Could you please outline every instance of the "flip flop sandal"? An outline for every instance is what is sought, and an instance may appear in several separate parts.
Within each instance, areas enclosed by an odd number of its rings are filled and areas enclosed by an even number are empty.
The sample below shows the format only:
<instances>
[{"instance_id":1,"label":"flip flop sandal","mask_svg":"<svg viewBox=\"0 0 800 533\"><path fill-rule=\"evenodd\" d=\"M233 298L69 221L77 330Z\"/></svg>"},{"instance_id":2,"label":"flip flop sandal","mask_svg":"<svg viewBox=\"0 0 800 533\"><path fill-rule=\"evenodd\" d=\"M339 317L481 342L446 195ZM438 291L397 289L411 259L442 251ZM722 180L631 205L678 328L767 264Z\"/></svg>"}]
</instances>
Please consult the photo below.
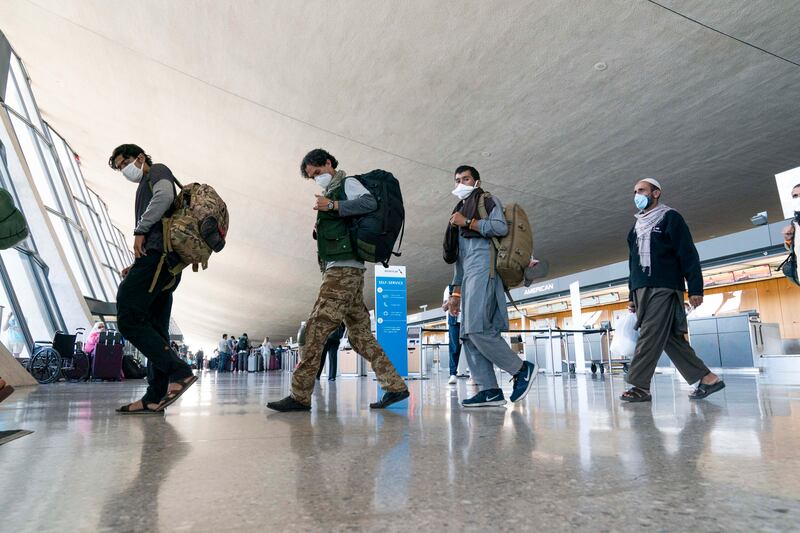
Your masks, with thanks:
<instances>
[{"instance_id":1,"label":"flip flop sandal","mask_svg":"<svg viewBox=\"0 0 800 533\"><path fill-rule=\"evenodd\" d=\"M693 392L689 396L690 399L694 400L706 398L708 396L725 388L725 383L721 379L715 383L711 384L704 384L701 382Z\"/></svg>"},{"instance_id":2,"label":"flip flop sandal","mask_svg":"<svg viewBox=\"0 0 800 533\"><path fill-rule=\"evenodd\" d=\"M174 383L180 384L180 389L169 391L159 405L159 409L162 410L169 406L179 399L180 396L192 385L198 380L197 376L192 376L186 380Z\"/></svg>"},{"instance_id":3,"label":"flip flop sandal","mask_svg":"<svg viewBox=\"0 0 800 533\"><path fill-rule=\"evenodd\" d=\"M6 385L1 389L0 390L0 402L4 401L6 399L13 393L15 389L11 386L10 385Z\"/></svg>"},{"instance_id":4,"label":"flip flop sandal","mask_svg":"<svg viewBox=\"0 0 800 533\"><path fill-rule=\"evenodd\" d=\"M150 415L159 414L163 415L163 410L159 408L155 409L150 409L147 403L142 402L143 409L131 410L130 407L137 402L133 402L133 403L125 405L117 409L116 408L116 412L124 415Z\"/></svg>"},{"instance_id":5,"label":"flip flop sandal","mask_svg":"<svg viewBox=\"0 0 800 533\"><path fill-rule=\"evenodd\" d=\"M650 393L643 389L637 387L633 387L620 396L620 400L633 403L648 402L652 401L652 397Z\"/></svg>"}]
</instances>

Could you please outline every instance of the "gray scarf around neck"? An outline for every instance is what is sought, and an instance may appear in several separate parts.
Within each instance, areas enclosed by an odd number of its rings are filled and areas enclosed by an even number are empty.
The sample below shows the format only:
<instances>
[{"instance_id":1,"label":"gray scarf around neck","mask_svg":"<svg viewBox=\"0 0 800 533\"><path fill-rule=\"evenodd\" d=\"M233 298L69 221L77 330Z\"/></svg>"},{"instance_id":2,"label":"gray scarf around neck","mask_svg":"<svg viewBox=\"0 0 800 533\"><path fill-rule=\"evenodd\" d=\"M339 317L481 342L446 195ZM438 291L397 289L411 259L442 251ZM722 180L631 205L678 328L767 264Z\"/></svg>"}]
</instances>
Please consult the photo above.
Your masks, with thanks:
<instances>
[{"instance_id":1,"label":"gray scarf around neck","mask_svg":"<svg viewBox=\"0 0 800 533\"><path fill-rule=\"evenodd\" d=\"M651 275L651 235L654 228L662 221L664 216L673 209L663 204L656 207L647 213L641 212L635 215L636 219L635 228L637 240L637 245L641 268L648 276Z\"/></svg>"},{"instance_id":2,"label":"gray scarf around neck","mask_svg":"<svg viewBox=\"0 0 800 533\"><path fill-rule=\"evenodd\" d=\"M330 192L334 190L345 180L347 176L345 171L341 170L337 170L331 181L328 186L324 191L323 195L327 197Z\"/></svg>"}]
</instances>

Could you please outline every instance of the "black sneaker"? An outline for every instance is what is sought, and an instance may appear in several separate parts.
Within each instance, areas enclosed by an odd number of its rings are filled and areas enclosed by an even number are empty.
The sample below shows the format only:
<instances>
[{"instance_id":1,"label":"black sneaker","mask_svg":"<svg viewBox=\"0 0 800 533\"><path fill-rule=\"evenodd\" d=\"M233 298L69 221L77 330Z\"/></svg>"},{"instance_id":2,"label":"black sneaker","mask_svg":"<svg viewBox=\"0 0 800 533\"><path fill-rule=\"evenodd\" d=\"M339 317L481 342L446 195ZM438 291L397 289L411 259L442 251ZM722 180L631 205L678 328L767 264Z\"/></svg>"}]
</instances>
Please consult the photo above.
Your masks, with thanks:
<instances>
[{"instance_id":1,"label":"black sneaker","mask_svg":"<svg viewBox=\"0 0 800 533\"><path fill-rule=\"evenodd\" d=\"M462 406L466 408L487 407L495 407L503 406L507 403L502 390L498 388L496 389L488 389L480 392L471 398L462 401Z\"/></svg>"},{"instance_id":2,"label":"black sneaker","mask_svg":"<svg viewBox=\"0 0 800 533\"><path fill-rule=\"evenodd\" d=\"M407 399L410 395L409 391L406 390L401 392L386 392L383 396L380 401L372 403L368 406L372 409L383 409L393 404L401 401Z\"/></svg>"},{"instance_id":3,"label":"black sneaker","mask_svg":"<svg viewBox=\"0 0 800 533\"><path fill-rule=\"evenodd\" d=\"M311 411L311 406L299 402L290 395L279 401L267 403L267 407L273 410L281 412L302 411Z\"/></svg>"}]
</instances>

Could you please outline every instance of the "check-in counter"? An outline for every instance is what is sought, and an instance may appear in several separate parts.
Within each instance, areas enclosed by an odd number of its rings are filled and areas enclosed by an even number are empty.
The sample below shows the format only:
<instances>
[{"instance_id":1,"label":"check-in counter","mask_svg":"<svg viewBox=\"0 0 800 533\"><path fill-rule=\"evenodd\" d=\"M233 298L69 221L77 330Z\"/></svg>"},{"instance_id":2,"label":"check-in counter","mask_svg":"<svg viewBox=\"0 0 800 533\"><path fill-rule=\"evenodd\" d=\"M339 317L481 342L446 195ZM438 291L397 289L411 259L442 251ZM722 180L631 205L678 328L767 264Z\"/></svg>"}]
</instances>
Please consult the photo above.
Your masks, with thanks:
<instances>
[{"instance_id":1,"label":"check-in counter","mask_svg":"<svg viewBox=\"0 0 800 533\"><path fill-rule=\"evenodd\" d=\"M698 355L709 367L720 368L751 368L760 366L759 358L765 354L783 354L783 347L778 324L764 323L754 319L751 314L735 315L689 319L688 324L691 344Z\"/></svg>"}]
</instances>

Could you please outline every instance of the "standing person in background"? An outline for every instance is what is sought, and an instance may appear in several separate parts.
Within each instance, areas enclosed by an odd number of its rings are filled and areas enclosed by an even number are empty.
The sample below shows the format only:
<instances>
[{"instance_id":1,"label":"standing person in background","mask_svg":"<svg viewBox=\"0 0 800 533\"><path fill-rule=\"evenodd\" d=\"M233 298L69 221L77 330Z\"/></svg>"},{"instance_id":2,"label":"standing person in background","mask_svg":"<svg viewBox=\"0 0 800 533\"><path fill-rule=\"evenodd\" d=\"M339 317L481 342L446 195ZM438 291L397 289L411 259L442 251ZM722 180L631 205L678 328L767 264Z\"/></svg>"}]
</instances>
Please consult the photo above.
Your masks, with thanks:
<instances>
[{"instance_id":1,"label":"standing person in background","mask_svg":"<svg viewBox=\"0 0 800 533\"><path fill-rule=\"evenodd\" d=\"M651 402L650 385L660 356L664 350L679 372L689 384L698 383L697 388L689 395L689 399L701 399L724 388L726 384L707 367L697 355L687 340L688 326L684 305L684 294L688 283L689 302L694 309L703 303L704 286L699 256L687 224L678 212L660 202L662 191L660 183L654 179L648 178L635 183L634 202L639 212L635 215L636 221L628 235L629 255L629 310L637 315L639 337L626 379L632 387L621 396L621 400L629 402Z\"/></svg>"},{"instance_id":2,"label":"standing person in background","mask_svg":"<svg viewBox=\"0 0 800 533\"><path fill-rule=\"evenodd\" d=\"M328 381L336 381L337 369L338 351L341 340L344 336L345 328L344 324L340 324L340 326L330 334L323 349L323 353L320 359L320 365L316 376L316 380L319 381L324 367L325 358L324 356L326 352L328 355L329 366L328 369Z\"/></svg>"},{"instance_id":3,"label":"standing person in background","mask_svg":"<svg viewBox=\"0 0 800 533\"><path fill-rule=\"evenodd\" d=\"M165 253L162 219L171 215L175 192L175 178L167 165L155 164L142 148L132 144L124 144L114 149L108 161L110 168L120 172L129 181L137 184L135 200L134 263L121 272L122 279L117 292L118 327L121 334L148 359L148 389L140 400L121 407L116 411L123 414L146 414L162 411L177 400L197 379L189 365L181 359L169 343L169 326L174 294L182 275L172 275L168 269L180 263L175 253Z\"/></svg>"},{"instance_id":4,"label":"standing person in background","mask_svg":"<svg viewBox=\"0 0 800 533\"><path fill-rule=\"evenodd\" d=\"M202 371L204 366L204 352L202 348L199 348L195 355L195 359L196 367L198 371L198 373Z\"/></svg>"},{"instance_id":5,"label":"standing person in background","mask_svg":"<svg viewBox=\"0 0 800 533\"><path fill-rule=\"evenodd\" d=\"M243 333L239 338L237 346L237 351L243 351L248 352L250 348L250 342L247 333Z\"/></svg>"},{"instance_id":6,"label":"standing person in background","mask_svg":"<svg viewBox=\"0 0 800 533\"><path fill-rule=\"evenodd\" d=\"M792 252L795 258L795 262L791 264L786 263L790 269L793 265L796 270L797 258L800 257L800 239L797 239L796 236L800 227L800 184L796 184L791 191L791 203L794 216L791 220L788 226L785 227L783 231L784 243L786 250ZM791 281L796 281L798 277L795 269L794 279ZM784 273L786 273L787 266L784 266ZM792 274L790 270L788 274Z\"/></svg>"},{"instance_id":7,"label":"standing person in background","mask_svg":"<svg viewBox=\"0 0 800 533\"><path fill-rule=\"evenodd\" d=\"M447 312L448 324L449 352L449 369L450 375L448 383L452 385L457 384L458 368L462 347L460 336L460 311L455 315L449 312L449 301L452 294L452 286L449 285L444 289L442 309Z\"/></svg>"},{"instance_id":8,"label":"standing person in background","mask_svg":"<svg viewBox=\"0 0 800 533\"><path fill-rule=\"evenodd\" d=\"M247 363L250 347L250 342L247 333L243 333L239 338L237 345L237 371L246 371Z\"/></svg>"},{"instance_id":9,"label":"standing person in background","mask_svg":"<svg viewBox=\"0 0 800 533\"><path fill-rule=\"evenodd\" d=\"M7 346L13 357L19 358L25 345L25 338L21 327L17 318L13 312L11 311L4 327L5 339Z\"/></svg>"},{"instance_id":10,"label":"standing person in background","mask_svg":"<svg viewBox=\"0 0 800 533\"><path fill-rule=\"evenodd\" d=\"M234 372L238 371L237 362L237 340L234 335L229 335L228 339L229 347L229 363L225 370L229 371Z\"/></svg>"},{"instance_id":11,"label":"standing person in background","mask_svg":"<svg viewBox=\"0 0 800 533\"><path fill-rule=\"evenodd\" d=\"M230 346L228 338L228 334L223 334L221 339L218 343L218 357L217 368L218 372L225 372L227 369L228 362L230 355Z\"/></svg>"},{"instance_id":12,"label":"standing person in background","mask_svg":"<svg viewBox=\"0 0 800 533\"><path fill-rule=\"evenodd\" d=\"M268 336L267 335L262 343L261 348L261 355L263 359L264 369L269 371L270 358L272 354L273 347Z\"/></svg>"}]
</instances>

